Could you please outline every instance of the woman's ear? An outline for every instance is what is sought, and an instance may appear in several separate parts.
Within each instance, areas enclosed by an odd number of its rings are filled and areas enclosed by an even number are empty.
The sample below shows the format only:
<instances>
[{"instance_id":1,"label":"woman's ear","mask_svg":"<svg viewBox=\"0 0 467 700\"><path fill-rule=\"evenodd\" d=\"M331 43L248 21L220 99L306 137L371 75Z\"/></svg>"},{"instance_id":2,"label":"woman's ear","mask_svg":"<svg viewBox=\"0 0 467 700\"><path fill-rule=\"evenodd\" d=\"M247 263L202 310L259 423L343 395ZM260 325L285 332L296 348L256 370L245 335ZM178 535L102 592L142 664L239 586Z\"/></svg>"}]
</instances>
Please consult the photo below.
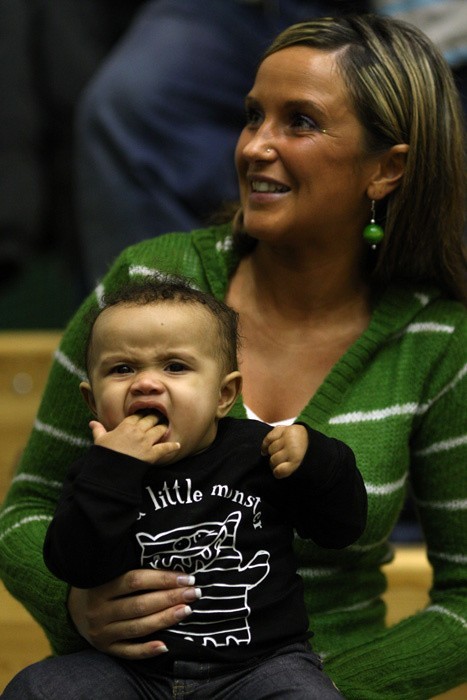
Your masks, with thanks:
<instances>
[{"instance_id":1,"label":"woman's ear","mask_svg":"<svg viewBox=\"0 0 467 700\"><path fill-rule=\"evenodd\" d=\"M94 416L97 416L96 404L95 401L91 386L88 382L82 381L79 386L80 391L86 404L87 404Z\"/></svg>"},{"instance_id":2,"label":"woman's ear","mask_svg":"<svg viewBox=\"0 0 467 700\"><path fill-rule=\"evenodd\" d=\"M386 151L378 160L378 168L367 189L367 194L370 200L381 200L397 188L405 171L407 155L410 146L406 144L397 144Z\"/></svg>"},{"instance_id":3,"label":"woman's ear","mask_svg":"<svg viewBox=\"0 0 467 700\"><path fill-rule=\"evenodd\" d=\"M229 412L241 390L242 382L242 377L239 371L234 371L225 376L221 384L219 395L219 401L216 416L219 419L224 417Z\"/></svg>"}]
</instances>

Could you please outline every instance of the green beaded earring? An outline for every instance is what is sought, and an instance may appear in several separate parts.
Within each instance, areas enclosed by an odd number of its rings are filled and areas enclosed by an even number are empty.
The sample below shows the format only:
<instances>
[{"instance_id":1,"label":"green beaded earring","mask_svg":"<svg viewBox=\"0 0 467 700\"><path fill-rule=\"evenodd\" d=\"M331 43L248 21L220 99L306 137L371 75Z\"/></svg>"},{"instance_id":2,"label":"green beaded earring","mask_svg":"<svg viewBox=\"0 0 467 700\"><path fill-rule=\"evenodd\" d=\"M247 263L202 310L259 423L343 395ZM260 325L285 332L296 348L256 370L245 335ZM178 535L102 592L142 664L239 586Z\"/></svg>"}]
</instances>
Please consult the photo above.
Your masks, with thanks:
<instances>
[{"instance_id":1,"label":"green beaded earring","mask_svg":"<svg viewBox=\"0 0 467 700\"><path fill-rule=\"evenodd\" d=\"M370 223L364 228L363 233L363 237L371 247L374 251L376 249L377 245L383 240L384 236L384 231L382 227L375 223L375 200L371 200L371 218Z\"/></svg>"}]
</instances>

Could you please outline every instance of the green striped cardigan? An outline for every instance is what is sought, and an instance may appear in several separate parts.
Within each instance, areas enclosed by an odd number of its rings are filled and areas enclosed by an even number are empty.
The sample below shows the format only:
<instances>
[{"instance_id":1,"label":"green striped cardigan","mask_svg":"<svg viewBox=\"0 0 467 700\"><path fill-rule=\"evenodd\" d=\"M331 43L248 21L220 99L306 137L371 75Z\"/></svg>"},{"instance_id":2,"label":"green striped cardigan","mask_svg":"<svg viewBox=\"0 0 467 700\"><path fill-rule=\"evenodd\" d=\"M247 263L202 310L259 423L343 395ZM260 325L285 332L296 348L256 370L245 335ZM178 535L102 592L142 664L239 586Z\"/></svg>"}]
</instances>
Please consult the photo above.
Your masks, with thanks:
<instances>
[{"instance_id":1,"label":"green striped cardigan","mask_svg":"<svg viewBox=\"0 0 467 700\"><path fill-rule=\"evenodd\" d=\"M318 430L347 442L354 450L369 496L369 523L360 541L342 551L325 550L299 540L296 544L316 650L323 654L328 672L348 700L367 700L428 698L467 680L467 518L467 314L465 308L431 288L394 286L386 291L376 305L368 329L342 357L299 417ZM42 562L42 541L53 512L67 465L90 444L89 416L77 388L84 375L83 349L88 311L102 303L102 292L141 276L184 274L196 285L223 299L230 275L238 263L228 224L187 234L169 234L126 249L69 324L55 359L36 423L0 517L0 572L6 586L27 608L46 631L55 653L63 654L82 649L87 644L76 632L66 613L66 586L51 576ZM386 630L384 622L385 609L381 597L386 585L381 565L391 559L391 548L387 541L402 506L409 481L414 494L435 576L428 608ZM246 417L241 399L231 413L236 417Z\"/></svg>"}]
</instances>

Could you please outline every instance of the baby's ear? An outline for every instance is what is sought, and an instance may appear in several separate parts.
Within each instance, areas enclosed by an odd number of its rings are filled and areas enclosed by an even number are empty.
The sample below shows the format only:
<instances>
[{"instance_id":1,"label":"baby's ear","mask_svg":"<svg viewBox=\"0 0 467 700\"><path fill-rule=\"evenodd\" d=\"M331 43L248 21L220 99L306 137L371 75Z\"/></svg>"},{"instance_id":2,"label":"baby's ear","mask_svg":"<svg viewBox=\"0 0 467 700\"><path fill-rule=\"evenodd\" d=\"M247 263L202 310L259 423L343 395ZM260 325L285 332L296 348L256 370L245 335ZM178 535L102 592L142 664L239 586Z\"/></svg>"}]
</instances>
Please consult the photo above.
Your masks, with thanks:
<instances>
[{"instance_id":1,"label":"baby's ear","mask_svg":"<svg viewBox=\"0 0 467 700\"><path fill-rule=\"evenodd\" d=\"M80 391L85 402L87 404L94 416L97 416L96 404L95 401L91 386L88 382L83 381L79 384Z\"/></svg>"},{"instance_id":2,"label":"baby's ear","mask_svg":"<svg viewBox=\"0 0 467 700\"><path fill-rule=\"evenodd\" d=\"M241 390L242 382L242 377L239 371L234 371L225 376L222 381L219 393L219 401L216 416L218 418L223 418L229 412Z\"/></svg>"}]
</instances>

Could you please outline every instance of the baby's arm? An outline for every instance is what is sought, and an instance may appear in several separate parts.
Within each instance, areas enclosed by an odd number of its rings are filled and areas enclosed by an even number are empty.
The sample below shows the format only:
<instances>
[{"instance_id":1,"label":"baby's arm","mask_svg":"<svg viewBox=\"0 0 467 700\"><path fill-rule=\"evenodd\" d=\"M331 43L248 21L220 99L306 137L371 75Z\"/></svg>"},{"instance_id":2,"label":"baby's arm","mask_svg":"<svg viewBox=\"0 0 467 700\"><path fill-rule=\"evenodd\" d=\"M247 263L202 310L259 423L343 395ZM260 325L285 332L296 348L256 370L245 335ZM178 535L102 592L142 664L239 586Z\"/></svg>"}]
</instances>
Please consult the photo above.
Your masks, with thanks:
<instances>
[{"instance_id":1,"label":"baby's arm","mask_svg":"<svg viewBox=\"0 0 467 700\"><path fill-rule=\"evenodd\" d=\"M304 457L308 447L309 442L307 430L303 425L295 424L288 426L278 426L272 429L266 436L263 441L261 449L262 454L270 456L270 462L275 478L280 479L290 476L300 465Z\"/></svg>"},{"instance_id":2,"label":"baby's arm","mask_svg":"<svg viewBox=\"0 0 467 700\"><path fill-rule=\"evenodd\" d=\"M107 430L98 420L90 421L95 445L79 460L71 466L66 478L62 494L47 533L44 545L44 556L46 564L55 576L78 588L91 588L105 584L138 565L138 554L134 549L134 542L129 536L130 529L137 519L141 509L142 482L150 466L179 448L179 443L161 442L167 430L167 425L158 425L157 416L133 414L127 417L112 430Z\"/></svg>"},{"instance_id":3,"label":"baby's arm","mask_svg":"<svg viewBox=\"0 0 467 700\"><path fill-rule=\"evenodd\" d=\"M262 441L262 453L269 456L270 465L275 478L284 480L280 487L281 506L287 511L298 534L303 538L311 539L321 547L341 548L353 543L364 532L367 510L367 496L362 477L356 465L353 451L344 443L298 423L288 426L279 426L271 430Z\"/></svg>"}]
</instances>

